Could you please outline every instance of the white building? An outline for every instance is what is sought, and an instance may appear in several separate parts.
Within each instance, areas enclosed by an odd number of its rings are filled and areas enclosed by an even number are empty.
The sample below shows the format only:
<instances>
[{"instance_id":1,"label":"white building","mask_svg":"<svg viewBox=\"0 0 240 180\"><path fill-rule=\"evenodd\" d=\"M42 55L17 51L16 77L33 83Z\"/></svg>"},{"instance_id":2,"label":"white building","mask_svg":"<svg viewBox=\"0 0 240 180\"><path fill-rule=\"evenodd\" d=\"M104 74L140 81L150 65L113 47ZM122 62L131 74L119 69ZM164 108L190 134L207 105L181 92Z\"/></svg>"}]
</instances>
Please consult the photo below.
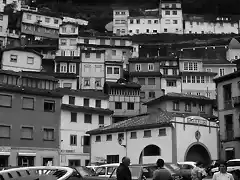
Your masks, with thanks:
<instances>
[{"instance_id":1,"label":"white building","mask_svg":"<svg viewBox=\"0 0 240 180\"><path fill-rule=\"evenodd\" d=\"M128 8L124 7L113 7L113 34L122 35L127 35L128 33L128 22L129 12Z\"/></svg>"},{"instance_id":2,"label":"white building","mask_svg":"<svg viewBox=\"0 0 240 180\"><path fill-rule=\"evenodd\" d=\"M140 34L154 34L162 32L160 31L161 29L160 18L156 16L139 16L135 17L128 17L128 33L129 35Z\"/></svg>"},{"instance_id":3,"label":"white building","mask_svg":"<svg viewBox=\"0 0 240 180\"><path fill-rule=\"evenodd\" d=\"M4 7L9 4L13 4L14 2L15 8L16 11L20 11L21 9L21 5L22 1L20 0L1 0L0 3L0 12L4 12Z\"/></svg>"},{"instance_id":4,"label":"white building","mask_svg":"<svg viewBox=\"0 0 240 180\"><path fill-rule=\"evenodd\" d=\"M83 25L87 26L88 25L88 21L82 19L76 18L67 17L63 17L63 22L70 22L75 23L79 25Z\"/></svg>"},{"instance_id":5,"label":"white building","mask_svg":"<svg viewBox=\"0 0 240 180\"><path fill-rule=\"evenodd\" d=\"M7 36L8 20L8 15L0 14L0 46L6 46L7 40Z\"/></svg>"},{"instance_id":6,"label":"white building","mask_svg":"<svg viewBox=\"0 0 240 180\"><path fill-rule=\"evenodd\" d=\"M40 72L42 69L42 55L39 53L33 50L30 50L23 47L17 47L13 48L8 48L3 50L2 55L1 65L1 69L5 70L20 71L35 71Z\"/></svg>"},{"instance_id":7,"label":"white building","mask_svg":"<svg viewBox=\"0 0 240 180\"><path fill-rule=\"evenodd\" d=\"M183 18L182 11L181 2L161 2L159 6L159 11L161 18L161 33L168 33L183 34Z\"/></svg>"},{"instance_id":8,"label":"white building","mask_svg":"<svg viewBox=\"0 0 240 180\"><path fill-rule=\"evenodd\" d=\"M66 89L61 89L60 92L64 93L62 101L60 136L61 142L61 160L60 165L65 166L83 166L88 165L90 158L90 137L85 133L91 129L95 129L101 126L110 125L111 123L111 114L113 113L110 109L109 111L108 95L103 94L102 92L96 91L72 90Z\"/></svg>"}]
</instances>

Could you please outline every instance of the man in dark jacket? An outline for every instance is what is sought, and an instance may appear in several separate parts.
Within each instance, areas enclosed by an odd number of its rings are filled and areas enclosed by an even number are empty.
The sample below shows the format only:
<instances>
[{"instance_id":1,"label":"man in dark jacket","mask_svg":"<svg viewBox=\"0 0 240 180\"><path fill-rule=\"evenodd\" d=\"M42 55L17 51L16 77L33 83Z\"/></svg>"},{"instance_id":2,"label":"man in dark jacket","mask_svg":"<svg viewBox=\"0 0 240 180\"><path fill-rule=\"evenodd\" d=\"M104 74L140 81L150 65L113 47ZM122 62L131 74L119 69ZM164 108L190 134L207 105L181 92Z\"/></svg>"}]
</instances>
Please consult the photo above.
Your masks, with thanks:
<instances>
[{"instance_id":1,"label":"man in dark jacket","mask_svg":"<svg viewBox=\"0 0 240 180\"><path fill-rule=\"evenodd\" d=\"M130 165L130 159L127 157L123 157L122 160L122 162L117 169L116 176L117 174L117 180L132 180L132 177L131 172L128 166Z\"/></svg>"}]
</instances>

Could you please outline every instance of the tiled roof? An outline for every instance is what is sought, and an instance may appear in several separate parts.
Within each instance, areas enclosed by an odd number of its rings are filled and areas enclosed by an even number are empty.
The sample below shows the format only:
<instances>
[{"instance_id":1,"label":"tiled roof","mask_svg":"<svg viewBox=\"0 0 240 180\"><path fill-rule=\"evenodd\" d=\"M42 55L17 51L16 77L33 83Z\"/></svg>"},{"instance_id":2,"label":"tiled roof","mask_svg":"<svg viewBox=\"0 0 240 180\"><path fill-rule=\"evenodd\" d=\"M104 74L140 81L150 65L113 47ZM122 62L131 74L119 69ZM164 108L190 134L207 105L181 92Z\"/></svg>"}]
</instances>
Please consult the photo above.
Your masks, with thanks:
<instances>
[{"instance_id":1,"label":"tiled roof","mask_svg":"<svg viewBox=\"0 0 240 180\"><path fill-rule=\"evenodd\" d=\"M24 10L20 10L23 12L30 13L31 14L35 14L47 16L51 17L62 18L60 14L60 13L55 12L47 11L40 10L36 12L37 11Z\"/></svg>"},{"instance_id":2,"label":"tiled roof","mask_svg":"<svg viewBox=\"0 0 240 180\"><path fill-rule=\"evenodd\" d=\"M84 97L97 99L104 100L108 100L109 96L108 95L103 93L102 91L90 90L76 90L65 88L58 88L57 91L65 95L70 95Z\"/></svg>"},{"instance_id":3,"label":"tiled roof","mask_svg":"<svg viewBox=\"0 0 240 180\"><path fill-rule=\"evenodd\" d=\"M89 47L98 48L112 48L119 49L117 48L122 49L130 49L134 48L131 46L127 46L113 45L105 45L93 44L79 43L76 45L81 46Z\"/></svg>"},{"instance_id":4,"label":"tiled roof","mask_svg":"<svg viewBox=\"0 0 240 180\"><path fill-rule=\"evenodd\" d=\"M232 73L226 75L213 79L214 82L217 83L223 82L228 80L232 80L232 79L240 77L240 71L238 71L240 70L236 71Z\"/></svg>"},{"instance_id":5,"label":"tiled roof","mask_svg":"<svg viewBox=\"0 0 240 180\"><path fill-rule=\"evenodd\" d=\"M40 72L30 71L32 72L28 71L22 71L25 72L35 74L45 75L54 77L58 79L77 79L77 74L71 73L66 73L52 72L53 73L49 72Z\"/></svg>"},{"instance_id":6,"label":"tiled roof","mask_svg":"<svg viewBox=\"0 0 240 180\"><path fill-rule=\"evenodd\" d=\"M80 57L78 56L56 56L55 59L56 62L80 62Z\"/></svg>"},{"instance_id":7,"label":"tiled roof","mask_svg":"<svg viewBox=\"0 0 240 180\"><path fill-rule=\"evenodd\" d=\"M175 117L183 117L192 116L196 116L196 113L184 113L186 114L182 113L176 112L171 112L172 116ZM216 121L217 120L217 116L211 115L210 117L208 114L200 113L201 114L197 116L199 116L209 120L210 121Z\"/></svg>"},{"instance_id":8,"label":"tiled roof","mask_svg":"<svg viewBox=\"0 0 240 180\"><path fill-rule=\"evenodd\" d=\"M139 115L128 119L127 120L116 123L113 124L105 127L103 127L89 131L87 133L92 135L99 134L103 134L117 132L127 131L144 129L157 128L157 127L170 126L172 125L170 121L171 121L172 117L169 113L162 110L159 110L159 111L148 114Z\"/></svg>"},{"instance_id":9,"label":"tiled roof","mask_svg":"<svg viewBox=\"0 0 240 180\"><path fill-rule=\"evenodd\" d=\"M152 72L129 72L130 77L160 77L163 75L159 72L160 71L156 72L150 71Z\"/></svg>"},{"instance_id":10,"label":"tiled roof","mask_svg":"<svg viewBox=\"0 0 240 180\"><path fill-rule=\"evenodd\" d=\"M233 37L229 44L229 49L240 49L240 45L239 41L234 38Z\"/></svg>"},{"instance_id":11,"label":"tiled roof","mask_svg":"<svg viewBox=\"0 0 240 180\"><path fill-rule=\"evenodd\" d=\"M162 96L158 98L151 100L146 103L143 104L146 105L150 105L158 103L165 100L187 100L204 101L208 101L212 103L214 102L213 100L209 98L204 96L194 95L187 94L181 93L169 93L167 94Z\"/></svg>"},{"instance_id":12,"label":"tiled roof","mask_svg":"<svg viewBox=\"0 0 240 180\"><path fill-rule=\"evenodd\" d=\"M14 47L2 49L2 52L14 50L18 51L29 52L33 53L41 57L42 59L43 55L42 54L32 49L25 46L20 46L22 47Z\"/></svg>"},{"instance_id":13,"label":"tiled roof","mask_svg":"<svg viewBox=\"0 0 240 180\"><path fill-rule=\"evenodd\" d=\"M97 49L98 50L81 50L81 53L105 53L105 50L101 50Z\"/></svg>"},{"instance_id":14,"label":"tiled roof","mask_svg":"<svg viewBox=\"0 0 240 180\"><path fill-rule=\"evenodd\" d=\"M153 62L158 62L170 60L175 60L175 61L179 59L175 56L159 56L157 57L145 57L133 58L129 58L129 60L127 61L132 62L143 62L147 63L148 61L148 63Z\"/></svg>"},{"instance_id":15,"label":"tiled roof","mask_svg":"<svg viewBox=\"0 0 240 180\"><path fill-rule=\"evenodd\" d=\"M141 87L142 86L134 82L128 82L124 80L120 79L116 82L106 81L104 86L107 86L109 88L113 88L111 87L118 88L138 88L140 89Z\"/></svg>"}]
</instances>

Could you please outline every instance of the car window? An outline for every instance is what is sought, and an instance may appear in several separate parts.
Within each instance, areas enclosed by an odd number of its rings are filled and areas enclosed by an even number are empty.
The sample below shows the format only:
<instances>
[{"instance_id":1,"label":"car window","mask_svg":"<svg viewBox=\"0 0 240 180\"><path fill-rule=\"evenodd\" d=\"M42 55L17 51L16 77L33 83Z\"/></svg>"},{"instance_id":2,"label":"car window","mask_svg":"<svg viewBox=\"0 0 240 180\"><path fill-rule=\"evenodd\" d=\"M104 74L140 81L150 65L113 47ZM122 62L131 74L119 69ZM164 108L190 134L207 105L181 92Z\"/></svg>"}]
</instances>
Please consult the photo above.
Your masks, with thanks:
<instances>
[{"instance_id":1,"label":"car window","mask_svg":"<svg viewBox=\"0 0 240 180\"><path fill-rule=\"evenodd\" d=\"M100 167L96 169L96 175L105 175L106 173L106 168L104 167Z\"/></svg>"},{"instance_id":2,"label":"car window","mask_svg":"<svg viewBox=\"0 0 240 180\"><path fill-rule=\"evenodd\" d=\"M180 167L183 169L192 169L193 167L193 166L185 164Z\"/></svg>"},{"instance_id":3,"label":"car window","mask_svg":"<svg viewBox=\"0 0 240 180\"><path fill-rule=\"evenodd\" d=\"M107 175L111 175L112 173L115 168L116 167L107 167Z\"/></svg>"},{"instance_id":4,"label":"car window","mask_svg":"<svg viewBox=\"0 0 240 180\"><path fill-rule=\"evenodd\" d=\"M130 172L131 170L132 178L133 179L138 179L140 176L142 168L141 166L129 166Z\"/></svg>"},{"instance_id":5,"label":"car window","mask_svg":"<svg viewBox=\"0 0 240 180\"><path fill-rule=\"evenodd\" d=\"M240 161L228 161L227 164L228 167L235 166L240 166Z\"/></svg>"}]
</instances>

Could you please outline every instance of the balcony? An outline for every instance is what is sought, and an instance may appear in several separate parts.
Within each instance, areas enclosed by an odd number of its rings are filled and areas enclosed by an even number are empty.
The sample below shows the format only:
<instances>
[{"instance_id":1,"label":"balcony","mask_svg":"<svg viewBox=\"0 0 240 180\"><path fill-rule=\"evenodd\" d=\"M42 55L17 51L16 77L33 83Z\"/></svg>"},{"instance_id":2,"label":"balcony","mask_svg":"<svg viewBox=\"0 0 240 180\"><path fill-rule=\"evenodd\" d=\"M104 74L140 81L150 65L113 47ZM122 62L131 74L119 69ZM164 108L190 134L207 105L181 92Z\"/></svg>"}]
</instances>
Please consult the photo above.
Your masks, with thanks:
<instances>
[{"instance_id":1,"label":"balcony","mask_svg":"<svg viewBox=\"0 0 240 180\"><path fill-rule=\"evenodd\" d=\"M83 153L90 153L90 146L84 145L83 148Z\"/></svg>"},{"instance_id":2,"label":"balcony","mask_svg":"<svg viewBox=\"0 0 240 180\"><path fill-rule=\"evenodd\" d=\"M52 49L57 50L58 48L58 39L49 39L37 40L29 39L24 42L27 47L35 49L33 48L39 48Z\"/></svg>"},{"instance_id":3,"label":"balcony","mask_svg":"<svg viewBox=\"0 0 240 180\"><path fill-rule=\"evenodd\" d=\"M232 100L225 100L224 103L224 108L225 110L232 109L233 108L233 104Z\"/></svg>"},{"instance_id":4,"label":"balcony","mask_svg":"<svg viewBox=\"0 0 240 180\"><path fill-rule=\"evenodd\" d=\"M226 132L226 135L225 136L227 141L231 141L234 140L234 131L232 130L226 130L225 134Z\"/></svg>"},{"instance_id":5,"label":"balcony","mask_svg":"<svg viewBox=\"0 0 240 180\"><path fill-rule=\"evenodd\" d=\"M232 97L232 99L234 107L240 107L240 96L235 96L237 97Z\"/></svg>"},{"instance_id":6,"label":"balcony","mask_svg":"<svg viewBox=\"0 0 240 180\"><path fill-rule=\"evenodd\" d=\"M27 5L22 5L21 8L21 10L25 11L23 10L27 11L31 11L36 12L38 11L38 8L34 7L31 7Z\"/></svg>"}]
</instances>

